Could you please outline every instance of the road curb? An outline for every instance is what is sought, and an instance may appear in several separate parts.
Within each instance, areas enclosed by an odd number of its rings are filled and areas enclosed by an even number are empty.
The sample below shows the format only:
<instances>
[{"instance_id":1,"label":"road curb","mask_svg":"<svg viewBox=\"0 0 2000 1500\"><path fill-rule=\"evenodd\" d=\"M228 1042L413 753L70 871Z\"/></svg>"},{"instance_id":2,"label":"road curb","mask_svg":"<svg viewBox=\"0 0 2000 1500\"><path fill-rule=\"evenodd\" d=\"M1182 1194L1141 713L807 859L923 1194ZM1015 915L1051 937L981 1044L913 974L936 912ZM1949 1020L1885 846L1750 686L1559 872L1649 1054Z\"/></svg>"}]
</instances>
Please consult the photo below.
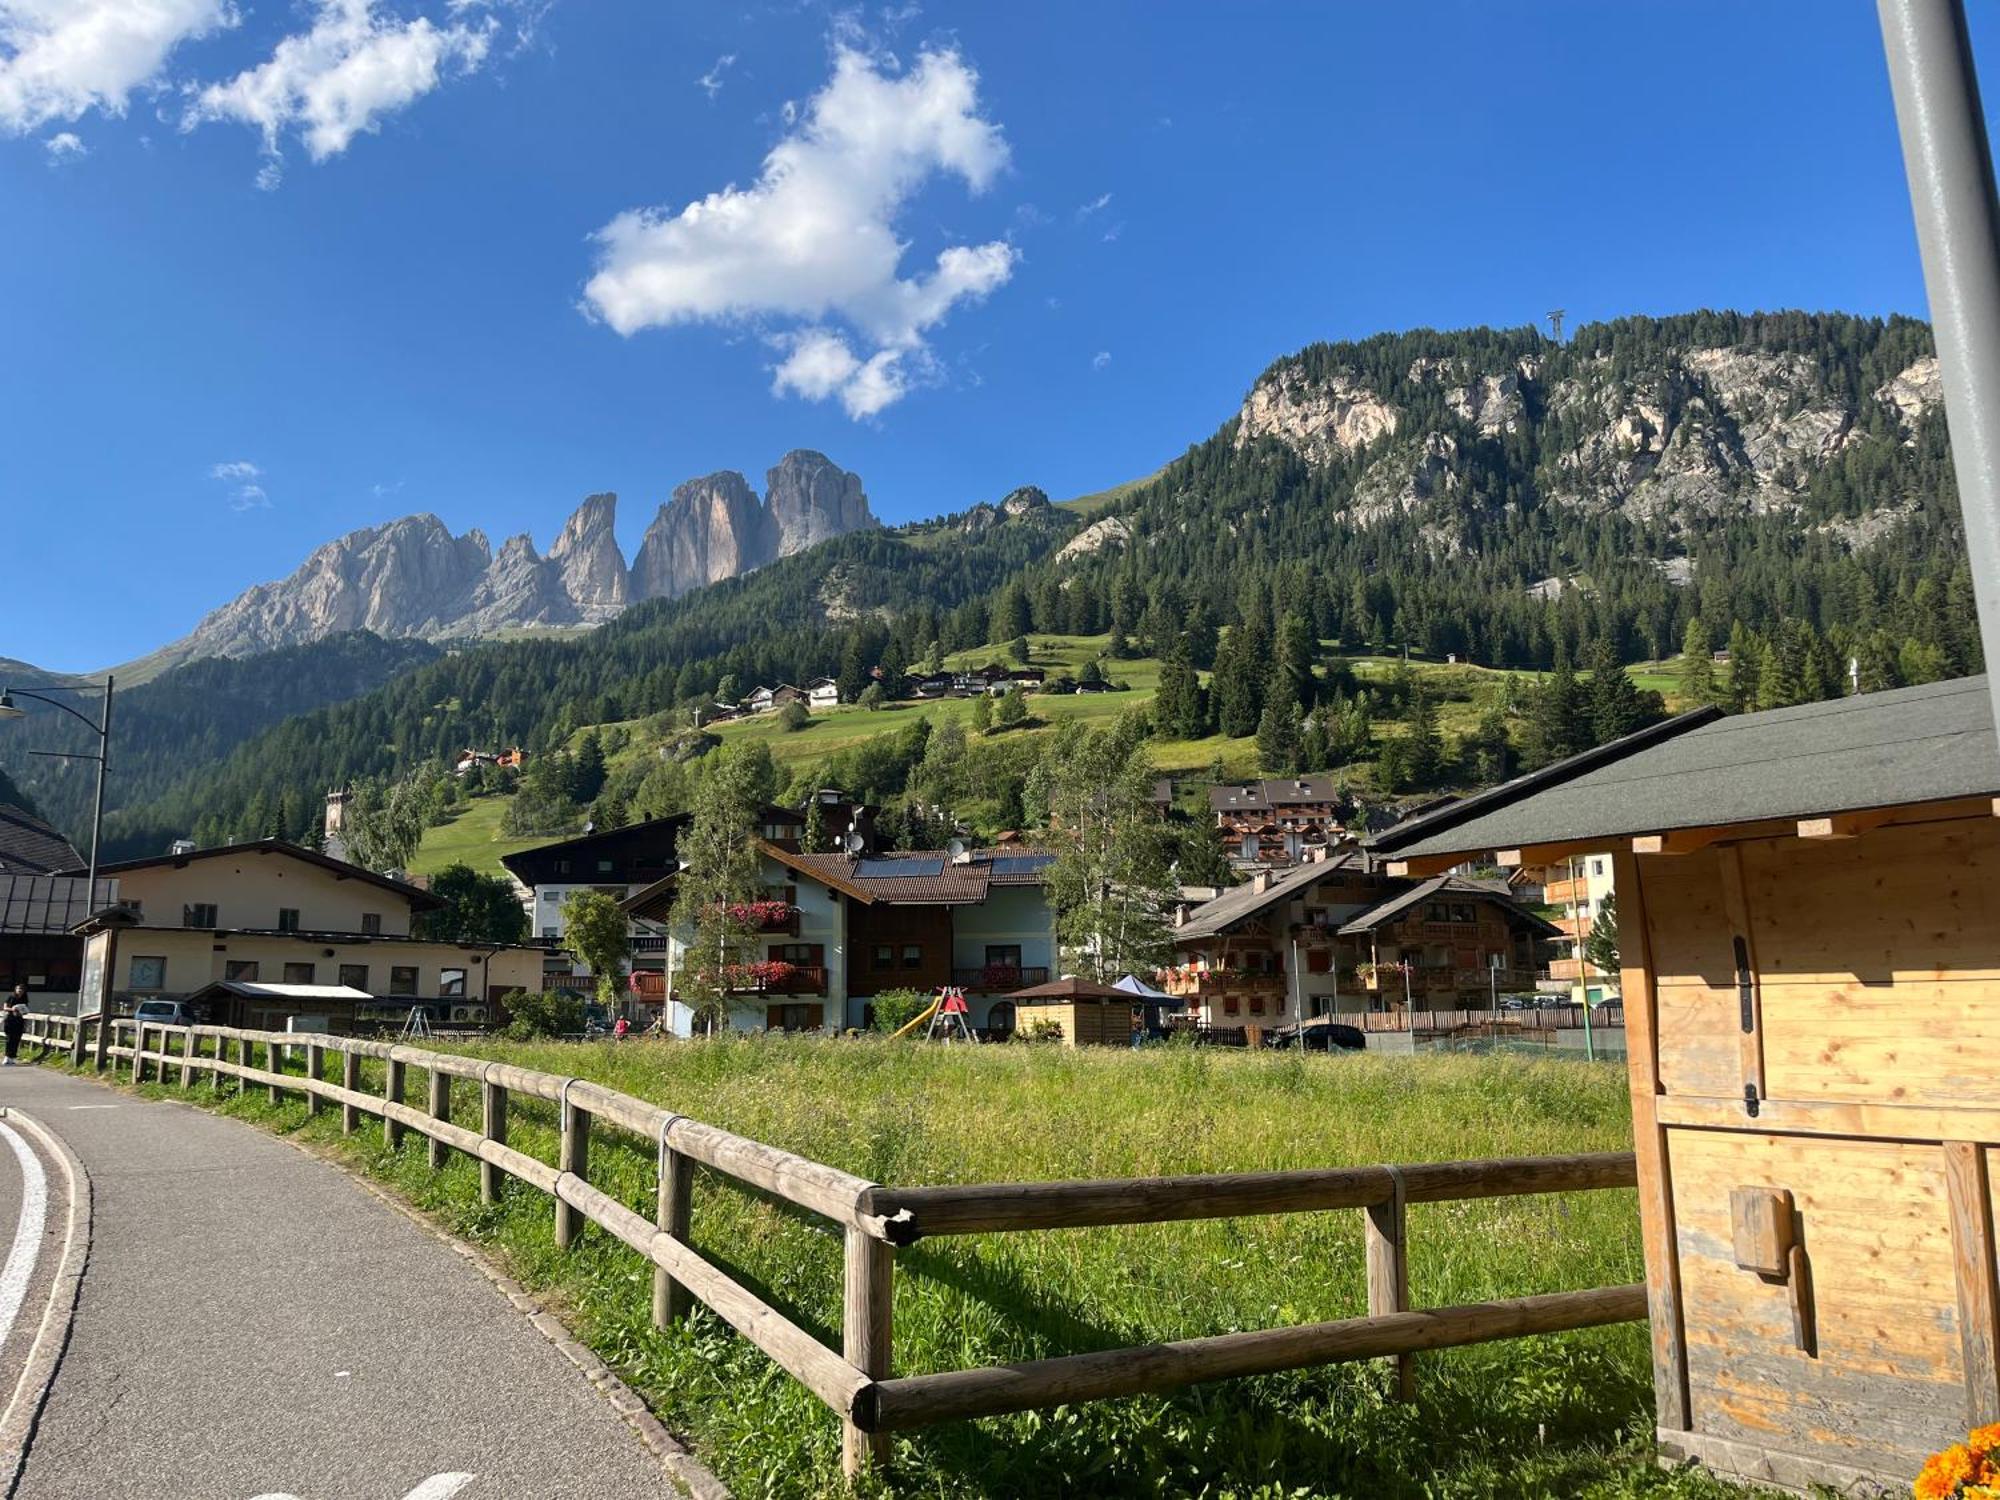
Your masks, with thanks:
<instances>
[{"instance_id":1,"label":"road curb","mask_svg":"<svg viewBox=\"0 0 2000 1500\"><path fill-rule=\"evenodd\" d=\"M428 1215L335 1154L293 1137L238 1120L246 1128L255 1130L344 1175L384 1205L445 1244L479 1272L546 1339L566 1357L635 1434L675 1486L694 1500L733 1500L730 1490L659 1421L643 1399L521 1284L507 1274L476 1245L444 1229ZM154 1101L218 1115L190 1100L138 1091L121 1082L114 1087Z\"/></svg>"},{"instance_id":2,"label":"road curb","mask_svg":"<svg viewBox=\"0 0 2000 1500\"><path fill-rule=\"evenodd\" d=\"M47 1396L67 1349L82 1282L88 1266L93 1222L93 1190L89 1174L68 1146L52 1130L18 1108L8 1108L6 1118L31 1134L61 1169L66 1180L68 1211L60 1262L50 1287L49 1299L21 1375L0 1419L0 1493L12 1497L16 1492Z\"/></svg>"}]
</instances>

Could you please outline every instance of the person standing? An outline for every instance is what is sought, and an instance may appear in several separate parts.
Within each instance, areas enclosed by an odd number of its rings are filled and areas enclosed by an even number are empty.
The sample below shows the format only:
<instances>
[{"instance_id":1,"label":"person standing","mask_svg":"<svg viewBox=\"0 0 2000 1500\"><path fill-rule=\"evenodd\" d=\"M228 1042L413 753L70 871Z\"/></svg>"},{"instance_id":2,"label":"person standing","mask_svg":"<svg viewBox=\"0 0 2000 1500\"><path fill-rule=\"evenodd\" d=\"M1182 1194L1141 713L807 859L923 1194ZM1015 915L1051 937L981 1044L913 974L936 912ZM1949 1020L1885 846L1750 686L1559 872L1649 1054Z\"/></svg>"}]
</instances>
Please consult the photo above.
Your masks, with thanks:
<instances>
[{"instance_id":1,"label":"person standing","mask_svg":"<svg viewBox=\"0 0 2000 1500\"><path fill-rule=\"evenodd\" d=\"M0 1021L0 1033L4 1033L4 1062L4 1066L17 1066L20 1043L25 1031L27 1008L27 993L25 985L17 983L5 1008L4 1019Z\"/></svg>"}]
</instances>

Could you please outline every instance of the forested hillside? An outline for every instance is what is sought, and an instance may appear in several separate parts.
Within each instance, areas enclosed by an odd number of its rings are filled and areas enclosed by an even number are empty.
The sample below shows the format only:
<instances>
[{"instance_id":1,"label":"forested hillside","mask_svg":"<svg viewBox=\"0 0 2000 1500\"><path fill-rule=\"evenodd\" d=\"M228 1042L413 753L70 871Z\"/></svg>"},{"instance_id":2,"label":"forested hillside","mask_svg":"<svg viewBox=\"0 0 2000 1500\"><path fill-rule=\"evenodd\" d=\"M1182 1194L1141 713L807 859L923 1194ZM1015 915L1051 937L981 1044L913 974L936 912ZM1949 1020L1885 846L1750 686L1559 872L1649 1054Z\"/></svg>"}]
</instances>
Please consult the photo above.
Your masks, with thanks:
<instances>
[{"instance_id":1,"label":"forested hillside","mask_svg":"<svg viewBox=\"0 0 2000 1500\"><path fill-rule=\"evenodd\" d=\"M1728 644L1741 665L1731 692L1746 707L1840 692L1852 659L1866 688L1978 669L1976 631L1928 330L1921 324L1830 315L1705 313L1586 326L1560 346L1529 330L1424 331L1308 348L1271 366L1222 429L1088 519L1043 507L995 522L991 507L924 525L843 537L738 580L638 608L587 638L480 646L426 665L358 699L275 726L213 766L191 767L113 822L118 847L143 850L192 831L207 839L248 831L246 816L310 818L326 786L433 762L466 744L554 747L580 726L675 712L760 682L837 675L857 693L871 665L902 666L1039 632L1108 637L1108 654L1157 656L1175 736L1248 735L1273 720L1270 759L1312 739L1317 680L1299 658L1321 640L1535 669L1656 658ZM1193 676L1219 664L1210 692ZM1342 731L1325 718L1320 743Z\"/></svg>"},{"instance_id":2,"label":"forested hillside","mask_svg":"<svg viewBox=\"0 0 2000 1500\"><path fill-rule=\"evenodd\" d=\"M355 632L245 660L214 658L190 662L114 696L112 770L106 786L110 808L144 805L175 784L205 775L247 739L305 710L354 698L441 654L436 646L413 640L385 641L367 632ZM81 844L87 838L95 769L89 762L56 760L30 754L34 750L97 751L97 739L84 724L46 705L23 698L19 704L31 717L0 728L0 769L41 807L42 814ZM100 710L94 692L53 693L94 719ZM0 784L0 801L16 800Z\"/></svg>"}]
</instances>

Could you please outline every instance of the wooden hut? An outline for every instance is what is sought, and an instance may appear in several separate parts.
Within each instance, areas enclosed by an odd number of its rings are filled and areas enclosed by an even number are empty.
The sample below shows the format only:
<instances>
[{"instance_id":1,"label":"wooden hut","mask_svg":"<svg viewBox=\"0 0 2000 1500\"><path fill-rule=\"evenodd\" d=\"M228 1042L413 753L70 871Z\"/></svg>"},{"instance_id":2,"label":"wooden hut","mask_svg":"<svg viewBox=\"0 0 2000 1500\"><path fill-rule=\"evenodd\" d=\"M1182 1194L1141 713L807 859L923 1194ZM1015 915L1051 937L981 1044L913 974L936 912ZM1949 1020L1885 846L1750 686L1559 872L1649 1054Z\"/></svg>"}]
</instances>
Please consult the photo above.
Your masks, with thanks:
<instances>
[{"instance_id":1,"label":"wooden hut","mask_svg":"<svg viewBox=\"0 0 2000 1500\"><path fill-rule=\"evenodd\" d=\"M2000 1415L2000 1339L1994 1227L2000 1144L2000 764L1986 679L1972 678L1734 718L1693 713L1383 832L1371 842L1397 872L1423 875L1489 851L1513 867L1603 851L1613 855L1660 1447L1664 1460L1697 1459L1721 1474L1799 1489L1818 1482L1856 1493L1909 1484L1927 1455Z\"/></svg>"},{"instance_id":2,"label":"wooden hut","mask_svg":"<svg viewBox=\"0 0 2000 1500\"><path fill-rule=\"evenodd\" d=\"M1069 977L1021 990L1004 997L1016 1004L1016 1034L1027 1034L1038 1021L1059 1025L1063 1043L1070 1046L1091 1045L1131 1046L1133 1027L1133 1006L1139 1002L1132 993L1092 981Z\"/></svg>"}]
</instances>

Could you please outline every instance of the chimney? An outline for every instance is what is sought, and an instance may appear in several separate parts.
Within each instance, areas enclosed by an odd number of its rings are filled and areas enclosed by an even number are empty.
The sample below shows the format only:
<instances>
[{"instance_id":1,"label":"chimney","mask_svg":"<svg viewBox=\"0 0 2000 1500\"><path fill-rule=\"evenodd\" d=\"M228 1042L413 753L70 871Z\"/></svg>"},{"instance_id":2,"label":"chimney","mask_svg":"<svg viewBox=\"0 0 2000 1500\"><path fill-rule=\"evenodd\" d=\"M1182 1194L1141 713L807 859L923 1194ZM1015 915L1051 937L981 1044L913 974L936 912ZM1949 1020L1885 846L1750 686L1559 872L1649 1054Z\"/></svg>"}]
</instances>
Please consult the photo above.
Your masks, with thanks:
<instances>
[{"instance_id":1,"label":"chimney","mask_svg":"<svg viewBox=\"0 0 2000 1500\"><path fill-rule=\"evenodd\" d=\"M1259 869L1253 877L1252 886L1254 893L1262 893L1267 891L1274 882L1275 876L1273 872L1267 869Z\"/></svg>"}]
</instances>

